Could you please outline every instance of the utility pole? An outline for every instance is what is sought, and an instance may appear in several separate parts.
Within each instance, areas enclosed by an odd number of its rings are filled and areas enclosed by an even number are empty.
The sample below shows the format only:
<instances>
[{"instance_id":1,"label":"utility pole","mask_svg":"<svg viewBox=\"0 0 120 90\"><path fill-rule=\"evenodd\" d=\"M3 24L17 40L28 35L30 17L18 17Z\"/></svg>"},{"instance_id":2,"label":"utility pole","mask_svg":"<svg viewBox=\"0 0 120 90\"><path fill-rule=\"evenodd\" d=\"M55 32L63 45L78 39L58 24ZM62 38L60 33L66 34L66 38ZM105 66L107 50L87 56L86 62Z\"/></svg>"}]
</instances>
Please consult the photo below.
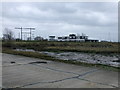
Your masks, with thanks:
<instances>
[{"instance_id":1,"label":"utility pole","mask_svg":"<svg viewBox=\"0 0 120 90\"><path fill-rule=\"evenodd\" d=\"M32 30L35 30L35 28L23 28L26 29L30 29L30 41L31 39Z\"/></svg>"},{"instance_id":2,"label":"utility pole","mask_svg":"<svg viewBox=\"0 0 120 90\"><path fill-rule=\"evenodd\" d=\"M27 35L30 33L28 32L23 32L24 36L24 41L25 39L25 34L26 36L26 41L27 39Z\"/></svg>"},{"instance_id":3,"label":"utility pole","mask_svg":"<svg viewBox=\"0 0 120 90\"><path fill-rule=\"evenodd\" d=\"M20 31L18 34L18 38L20 39Z\"/></svg>"},{"instance_id":4,"label":"utility pole","mask_svg":"<svg viewBox=\"0 0 120 90\"><path fill-rule=\"evenodd\" d=\"M24 28L20 27L21 28L15 27L15 29L20 29L21 31L21 41L22 39L22 29Z\"/></svg>"}]
</instances>

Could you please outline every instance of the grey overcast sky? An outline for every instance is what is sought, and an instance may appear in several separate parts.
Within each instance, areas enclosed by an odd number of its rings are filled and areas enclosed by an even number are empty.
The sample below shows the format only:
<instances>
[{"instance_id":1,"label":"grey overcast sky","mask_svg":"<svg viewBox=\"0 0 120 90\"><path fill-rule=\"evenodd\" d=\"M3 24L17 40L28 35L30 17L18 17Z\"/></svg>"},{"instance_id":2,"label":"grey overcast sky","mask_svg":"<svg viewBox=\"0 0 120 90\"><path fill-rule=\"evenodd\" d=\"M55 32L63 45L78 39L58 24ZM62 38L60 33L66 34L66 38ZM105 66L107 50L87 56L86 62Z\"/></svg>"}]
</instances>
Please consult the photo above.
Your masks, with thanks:
<instances>
[{"instance_id":1,"label":"grey overcast sky","mask_svg":"<svg viewBox=\"0 0 120 90\"><path fill-rule=\"evenodd\" d=\"M54 35L59 36L68 35L71 33L77 33L79 34L84 33L88 35L90 37L100 39L104 39L109 40L118 41L118 3L112 2L68 2L3 2L2 5L2 14L0 17L0 24L2 24L2 29L4 32L4 28L8 28L14 31L15 37L18 37L18 34L20 30L14 29L16 27L35 27L36 29L34 33L35 33L35 36L41 36L45 38L48 38L49 35Z\"/></svg>"}]
</instances>

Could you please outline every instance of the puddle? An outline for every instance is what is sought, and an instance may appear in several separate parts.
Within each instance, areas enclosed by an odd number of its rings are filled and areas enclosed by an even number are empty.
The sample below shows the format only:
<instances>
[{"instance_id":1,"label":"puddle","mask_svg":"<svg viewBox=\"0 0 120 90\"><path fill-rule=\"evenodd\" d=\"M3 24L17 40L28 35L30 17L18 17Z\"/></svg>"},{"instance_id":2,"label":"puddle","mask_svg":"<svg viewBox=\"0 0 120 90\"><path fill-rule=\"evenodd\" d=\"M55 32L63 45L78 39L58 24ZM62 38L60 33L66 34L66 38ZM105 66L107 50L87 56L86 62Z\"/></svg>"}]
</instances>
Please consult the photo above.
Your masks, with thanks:
<instances>
[{"instance_id":1,"label":"puddle","mask_svg":"<svg viewBox=\"0 0 120 90\"><path fill-rule=\"evenodd\" d=\"M35 52L35 50L31 49L15 49L15 51L24 51L31 52Z\"/></svg>"},{"instance_id":2,"label":"puddle","mask_svg":"<svg viewBox=\"0 0 120 90\"><path fill-rule=\"evenodd\" d=\"M112 62L119 62L120 64L120 60L115 60Z\"/></svg>"},{"instance_id":3,"label":"puddle","mask_svg":"<svg viewBox=\"0 0 120 90\"><path fill-rule=\"evenodd\" d=\"M16 62L12 61L9 63L13 64Z\"/></svg>"},{"instance_id":4,"label":"puddle","mask_svg":"<svg viewBox=\"0 0 120 90\"><path fill-rule=\"evenodd\" d=\"M42 63L47 64L47 62L43 61L38 61L34 62L30 62L29 64L41 64Z\"/></svg>"}]
</instances>

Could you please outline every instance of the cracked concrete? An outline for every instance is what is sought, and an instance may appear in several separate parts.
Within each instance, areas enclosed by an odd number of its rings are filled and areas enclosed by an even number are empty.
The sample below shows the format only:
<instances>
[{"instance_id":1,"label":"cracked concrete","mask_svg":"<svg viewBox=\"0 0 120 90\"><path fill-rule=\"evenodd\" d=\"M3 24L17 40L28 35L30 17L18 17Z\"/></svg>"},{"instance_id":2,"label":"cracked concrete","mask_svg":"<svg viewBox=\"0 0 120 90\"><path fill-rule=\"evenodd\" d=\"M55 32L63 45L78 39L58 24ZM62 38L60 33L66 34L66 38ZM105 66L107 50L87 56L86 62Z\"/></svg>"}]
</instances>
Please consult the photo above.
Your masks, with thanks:
<instances>
[{"instance_id":1,"label":"cracked concrete","mask_svg":"<svg viewBox=\"0 0 120 90\"><path fill-rule=\"evenodd\" d=\"M14 55L7 54L3 54L2 56L3 64L3 77L2 75L3 82L3 86L1 87L8 88L13 88L17 87L24 88L114 88L118 87L118 72L103 70L97 68L80 66L68 64L56 62L51 61L47 61L47 64L41 63L36 64L38 63L28 64L31 62L42 61L46 61L44 60L38 59L26 57ZM16 63L11 63L9 62L13 61Z\"/></svg>"}]
</instances>

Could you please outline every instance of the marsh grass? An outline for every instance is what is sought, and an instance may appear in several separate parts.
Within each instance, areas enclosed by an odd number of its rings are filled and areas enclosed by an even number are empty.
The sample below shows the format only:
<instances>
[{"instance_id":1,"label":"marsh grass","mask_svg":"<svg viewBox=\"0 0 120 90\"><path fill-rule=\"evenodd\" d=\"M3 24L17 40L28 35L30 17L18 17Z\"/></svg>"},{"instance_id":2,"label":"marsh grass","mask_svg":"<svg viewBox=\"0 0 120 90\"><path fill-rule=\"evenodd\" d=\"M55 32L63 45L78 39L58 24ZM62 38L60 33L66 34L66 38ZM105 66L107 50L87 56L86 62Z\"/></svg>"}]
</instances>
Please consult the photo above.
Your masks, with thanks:
<instances>
[{"instance_id":1,"label":"marsh grass","mask_svg":"<svg viewBox=\"0 0 120 90\"><path fill-rule=\"evenodd\" d=\"M78 52L93 53L100 53L105 54L116 53L120 53L119 49L118 51L120 45L118 44L120 43L105 42L53 42L45 41L41 41L39 42L14 42L11 44L12 48L16 49L14 48L29 49L33 49L37 51L46 51L61 52L67 52L65 51L69 52L67 51L74 52ZM7 47L8 44L3 42L3 47Z\"/></svg>"}]
</instances>

